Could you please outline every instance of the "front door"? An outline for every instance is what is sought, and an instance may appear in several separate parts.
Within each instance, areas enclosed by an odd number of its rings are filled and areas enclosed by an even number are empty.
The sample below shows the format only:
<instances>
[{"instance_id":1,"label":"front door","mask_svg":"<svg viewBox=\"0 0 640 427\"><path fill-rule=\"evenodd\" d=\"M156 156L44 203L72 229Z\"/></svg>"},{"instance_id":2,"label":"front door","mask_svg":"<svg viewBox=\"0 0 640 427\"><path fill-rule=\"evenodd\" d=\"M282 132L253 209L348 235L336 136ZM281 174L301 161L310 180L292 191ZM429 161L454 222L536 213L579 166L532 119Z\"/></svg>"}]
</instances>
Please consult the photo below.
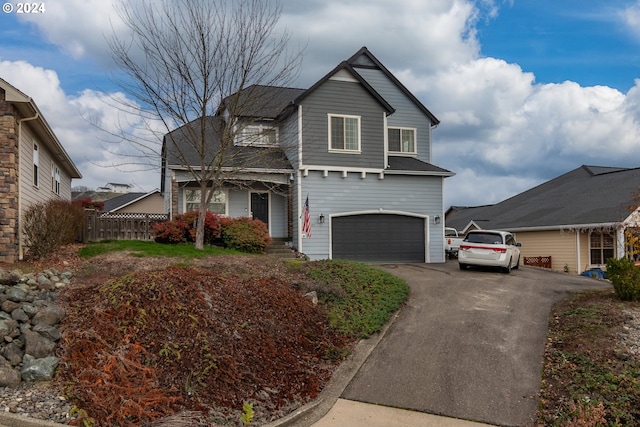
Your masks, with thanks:
<instances>
[{"instance_id":1,"label":"front door","mask_svg":"<svg viewBox=\"0 0 640 427\"><path fill-rule=\"evenodd\" d=\"M257 219L263 222L268 226L269 224L269 193L251 193L251 210L253 219Z\"/></svg>"}]
</instances>

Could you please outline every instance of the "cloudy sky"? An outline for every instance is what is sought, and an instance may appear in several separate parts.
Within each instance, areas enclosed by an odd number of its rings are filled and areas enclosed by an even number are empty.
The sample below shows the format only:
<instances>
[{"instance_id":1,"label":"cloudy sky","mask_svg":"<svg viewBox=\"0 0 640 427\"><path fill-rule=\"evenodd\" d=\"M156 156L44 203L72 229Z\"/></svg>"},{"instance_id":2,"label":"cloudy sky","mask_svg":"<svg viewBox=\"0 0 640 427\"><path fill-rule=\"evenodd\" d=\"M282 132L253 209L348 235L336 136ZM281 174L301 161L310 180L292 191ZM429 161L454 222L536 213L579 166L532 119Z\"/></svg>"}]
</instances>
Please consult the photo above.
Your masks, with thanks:
<instances>
[{"instance_id":1,"label":"cloudy sky","mask_svg":"<svg viewBox=\"0 0 640 427\"><path fill-rule=\"evenodd\" d=\"M445 209L451 205L473 205L495 203L584 164L640 168L640 79L640 29L640 0L427 0L284 0L280 25L291 33L293 46L306 46L298 87L308 87L364 45L384 64L442 121L434 133L434 163L458 174L445 180ZM109 138L89 123L94 120L109 129L126 120L127 126L136 126L135 119L121 116L108 100L122 95L108 77L114 70L104 36L125 30L113 9L114 0L50 0L38 3L44 5L44 13L17 14L18 2L9 0L12 12L0 14L0 76L33 98L84 176L73 184L94 188L113 181L133 184L139 192L159 188L159 171L112 165L122 162L111 153L121 148L105 141Z\"/></svg>"}]
</instances>

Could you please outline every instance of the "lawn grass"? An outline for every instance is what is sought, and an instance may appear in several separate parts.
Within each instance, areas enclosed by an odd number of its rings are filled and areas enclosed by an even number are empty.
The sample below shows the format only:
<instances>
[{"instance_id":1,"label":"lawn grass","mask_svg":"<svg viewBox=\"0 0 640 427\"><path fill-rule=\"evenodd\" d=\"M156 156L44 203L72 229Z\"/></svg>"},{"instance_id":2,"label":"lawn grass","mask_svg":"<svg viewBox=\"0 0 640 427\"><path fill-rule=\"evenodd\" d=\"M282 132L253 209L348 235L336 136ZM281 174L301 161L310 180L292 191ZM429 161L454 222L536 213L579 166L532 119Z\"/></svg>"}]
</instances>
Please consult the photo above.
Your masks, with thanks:
<instances>
[{"instance_id":1,"label":"lawn grass","mask_svg":"<svg viewBox=\"0 0 640 427\"><path fill-rule=\"evenodd\" d=\"M81 258L87 258L110 252L125 251L130 251L132 256L157 256L176 257L188 259L219 255L224 255L243 254L240 252L213 246L205 246L203 250L197 250L192 243L177 244L173 245L146 241L128 240L105 240L105 241L90 243L78 251Z\"/></svg>"},{"instance_id":2,"label":"lawn grass","mask_svg":"<svg viewBox=\"0 0 640 427\"><path fill-rule=\"evenodd\" d=\"M361 338L365 338L380 330L390 317L409 296L409 287L405 281L374 266L355 262L340 260L327 260L308 263L307 274L314 280L323 282L328 286L329 292L320 292L319 299L327 308L330 325L340 331Z\"/></svg>"}]
</instances>

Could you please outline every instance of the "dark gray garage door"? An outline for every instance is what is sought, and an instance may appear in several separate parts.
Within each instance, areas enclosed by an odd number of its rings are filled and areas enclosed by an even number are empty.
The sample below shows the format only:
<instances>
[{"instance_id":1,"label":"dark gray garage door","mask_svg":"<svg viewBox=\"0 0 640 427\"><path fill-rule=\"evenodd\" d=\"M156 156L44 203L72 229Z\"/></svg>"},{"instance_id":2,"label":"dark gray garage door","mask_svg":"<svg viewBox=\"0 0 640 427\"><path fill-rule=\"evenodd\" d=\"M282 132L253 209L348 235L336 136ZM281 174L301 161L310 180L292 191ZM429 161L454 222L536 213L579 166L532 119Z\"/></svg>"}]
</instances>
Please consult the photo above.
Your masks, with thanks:
<instances>
[{"instance_id":1,"label":"dark gray garage door","mask_svg":"<svg viewBox=\"0 0 640 427\"><path fill-rule=\"evenodd\" d=\"M362 214L338 217L332 218L332 257L338 259L346 259L371 262L425 262L425 222L423 218L391 214Z\"/></svg>"}]
</instances>

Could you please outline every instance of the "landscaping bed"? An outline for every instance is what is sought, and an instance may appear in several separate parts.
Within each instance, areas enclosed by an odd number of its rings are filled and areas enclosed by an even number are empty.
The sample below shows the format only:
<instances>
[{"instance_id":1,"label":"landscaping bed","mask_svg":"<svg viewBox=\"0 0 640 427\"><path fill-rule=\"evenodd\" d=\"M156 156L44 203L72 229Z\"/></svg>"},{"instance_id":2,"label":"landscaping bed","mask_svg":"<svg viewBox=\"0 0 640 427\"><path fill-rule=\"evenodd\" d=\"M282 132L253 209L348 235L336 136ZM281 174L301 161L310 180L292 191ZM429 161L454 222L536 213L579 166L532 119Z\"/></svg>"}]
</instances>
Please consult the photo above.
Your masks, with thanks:
<instances>
[{"instance_id":1,"label":"landscaping bed","mask_svg":"<svg viewBox=\"0 0 640 427\"><path fill-rule=\"evenodd\" d=\"M101 426L178 425L239 425L242 416L253 425L261 425L285 415L318 396L340 362L349 355L356 340L378 330L408 295L406 283L379 269L361 264L336 261L311 262L283 261L266 256L228 255L202 256L146 256L142 250L108 252L83 258L77 256L78 245L31 265L31 268L60 266L75 271L72 283L59 292L58 302L68 313L62 324L63 337L56 352L61 360L53 385L60 388L74 406L72 424Z\"/></svg>"},{"instance_id":2,"label":"landscaping bed","mask_svg":"<svg viewBox=\"0 0 640 427\"><path fill-rule=\"evenodd\" d=\"M554 307L550 318L548 339L546 344L539 415L539 426L635 426L640 424L640 302L620 301L613 290L580 294Z\"/></svg>"}]
</instances>

